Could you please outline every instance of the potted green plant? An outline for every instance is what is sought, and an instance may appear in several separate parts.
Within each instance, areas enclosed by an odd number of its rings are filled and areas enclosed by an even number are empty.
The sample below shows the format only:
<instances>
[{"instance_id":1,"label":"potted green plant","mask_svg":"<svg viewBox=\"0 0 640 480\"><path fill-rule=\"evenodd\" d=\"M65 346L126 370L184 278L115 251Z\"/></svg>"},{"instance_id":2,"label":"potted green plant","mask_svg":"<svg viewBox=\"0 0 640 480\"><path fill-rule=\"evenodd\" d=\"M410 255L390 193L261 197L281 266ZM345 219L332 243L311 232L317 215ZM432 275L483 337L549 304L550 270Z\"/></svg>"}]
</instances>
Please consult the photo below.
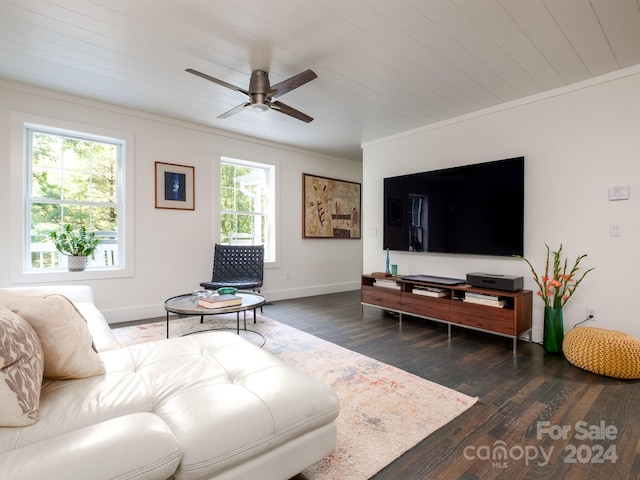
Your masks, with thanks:
<instances>
[{"instance_id":1,"label":"potted green plant","mask_svg":"<svg viewBox=\"0 0 640 480\"><path fill-rule=\"evenodd\" d=\"M86 268L87 257L93 253L97 247L99 241L94 232L87 232L83 225L74 231L69 223L63 227L63 233L51 232L50 237L54 243L57 250L61 253L68 256L68 267L69 271L82 271Z\"/></svg>"}]
</instances>

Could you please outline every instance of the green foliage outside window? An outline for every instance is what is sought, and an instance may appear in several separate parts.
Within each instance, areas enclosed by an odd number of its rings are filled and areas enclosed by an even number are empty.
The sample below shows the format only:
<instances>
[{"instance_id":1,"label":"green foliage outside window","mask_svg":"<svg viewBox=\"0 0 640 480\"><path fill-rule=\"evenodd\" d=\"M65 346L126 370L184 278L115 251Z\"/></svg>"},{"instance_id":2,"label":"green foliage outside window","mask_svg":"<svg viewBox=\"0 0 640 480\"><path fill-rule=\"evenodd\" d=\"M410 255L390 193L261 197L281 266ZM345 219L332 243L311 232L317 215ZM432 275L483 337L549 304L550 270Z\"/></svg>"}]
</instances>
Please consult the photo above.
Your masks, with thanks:
<instances>
[{"instance_id":1,"label":"green foliage outside window","mask_svg":"<svg viewBox=\"0 0 640 480\"><path fill-rule=\"evenodd\" d=\"M265 198L264 189L264 173L262 169L241 165L222 162L221 167L221 243L232 243L234 239L249 239L254 243L265 243L264 213Z\"/></svg>"}]
</instances>

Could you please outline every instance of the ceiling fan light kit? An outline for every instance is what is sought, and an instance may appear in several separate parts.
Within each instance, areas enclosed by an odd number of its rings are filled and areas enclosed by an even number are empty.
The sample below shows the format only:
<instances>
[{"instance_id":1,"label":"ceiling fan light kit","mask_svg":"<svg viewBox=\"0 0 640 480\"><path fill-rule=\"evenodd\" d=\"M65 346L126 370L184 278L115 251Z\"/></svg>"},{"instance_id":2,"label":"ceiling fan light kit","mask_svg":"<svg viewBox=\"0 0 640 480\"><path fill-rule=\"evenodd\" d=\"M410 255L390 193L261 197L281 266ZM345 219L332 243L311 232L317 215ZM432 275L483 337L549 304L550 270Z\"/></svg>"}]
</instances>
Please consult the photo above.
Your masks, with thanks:
<instances>
[{"instance_id":1,"label":"ceiling fan light kit","mask_svg":"<svg viewBox=\"0 0 640 480\"><path fill-rule=\"evenodd\" d=\"M255 111L262 112L269 110L269 107L263 103L255 103L250 106L251 109Z\"/></svg>"},{"instance_id":2,"label":"ceiling fan light kit","mask_svg":"<svg viewBox=\"0 0 640 480\"><path fill-rule=\"evenodd\" d=\"M318 77L312 70L307 70L276 84L272 86L269 81L268 72L260 70L256 70L252 72L248 90L243 89L195 70L189 68L185 71L222 86L238 92L247 97L248 102L243 103L220 115L218 118L227 118L243 110L248 107L252 110L262 112L266 111L270 109L280 112L307 123L311 122L313 118L279 101L272 100L281 96L303 85Z\"/></svg>"}]
</instances>

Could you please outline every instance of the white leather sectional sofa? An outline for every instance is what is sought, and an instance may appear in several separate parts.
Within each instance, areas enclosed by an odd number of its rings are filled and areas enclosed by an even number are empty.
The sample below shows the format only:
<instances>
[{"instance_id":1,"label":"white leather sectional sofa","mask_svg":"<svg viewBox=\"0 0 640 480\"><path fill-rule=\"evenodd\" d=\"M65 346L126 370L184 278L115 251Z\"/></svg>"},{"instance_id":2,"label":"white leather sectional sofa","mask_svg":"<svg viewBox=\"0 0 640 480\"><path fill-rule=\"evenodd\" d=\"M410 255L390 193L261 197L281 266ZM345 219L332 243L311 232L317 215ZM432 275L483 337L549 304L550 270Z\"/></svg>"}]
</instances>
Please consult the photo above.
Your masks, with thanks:
<instances>
[{"instance_id":1,"label":"white leather sectional sofa","mask_svg":"<svg viewBox=\"0 0 640 480\"><path fill-rule=\"evenodd\" d=\"M95 306L92 289L85 286L59 286L37 289L0 289L0 304L18 315L32 315L29 311L34 302L49 301L61 295L69 299L86 320L98 358L96 370L83 378L49 378L47 348L56 348L74 333L57 332L41 340L44 353L44 373L37 411L29 413L38 420L28 426L0 426L0 478L21 480L38 479L92 480L99 479L288 479L334 451L336 447L336 419L339 412L338 399L329 387L289 366L271 354L228 332L213 332L120 348L103 316ZM45 336L38 328L33 327L39 336Z\"/></svg>"}]
</instances>

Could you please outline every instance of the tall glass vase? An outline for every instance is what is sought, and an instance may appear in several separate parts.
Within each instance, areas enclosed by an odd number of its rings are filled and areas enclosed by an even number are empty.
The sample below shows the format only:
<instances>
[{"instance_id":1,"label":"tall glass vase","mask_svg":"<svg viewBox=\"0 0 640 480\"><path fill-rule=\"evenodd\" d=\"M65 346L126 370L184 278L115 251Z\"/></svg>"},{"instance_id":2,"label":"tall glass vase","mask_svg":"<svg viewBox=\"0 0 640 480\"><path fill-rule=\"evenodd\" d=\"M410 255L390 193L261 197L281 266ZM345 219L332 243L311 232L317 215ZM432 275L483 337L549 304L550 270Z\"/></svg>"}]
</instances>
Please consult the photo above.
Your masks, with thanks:
<instances>
[{"instance_id":1,"label":"tall glass vase","mask_svg":"<svg viewBox=\"0 0 640 480\"><path fill-rule=\"evenodd\" d=\"M562 345L564 337L563 310L545 307L544 316L544 327L543 346L546 352L556 354L562 353Z\"/></svg>"}]
</instances>

